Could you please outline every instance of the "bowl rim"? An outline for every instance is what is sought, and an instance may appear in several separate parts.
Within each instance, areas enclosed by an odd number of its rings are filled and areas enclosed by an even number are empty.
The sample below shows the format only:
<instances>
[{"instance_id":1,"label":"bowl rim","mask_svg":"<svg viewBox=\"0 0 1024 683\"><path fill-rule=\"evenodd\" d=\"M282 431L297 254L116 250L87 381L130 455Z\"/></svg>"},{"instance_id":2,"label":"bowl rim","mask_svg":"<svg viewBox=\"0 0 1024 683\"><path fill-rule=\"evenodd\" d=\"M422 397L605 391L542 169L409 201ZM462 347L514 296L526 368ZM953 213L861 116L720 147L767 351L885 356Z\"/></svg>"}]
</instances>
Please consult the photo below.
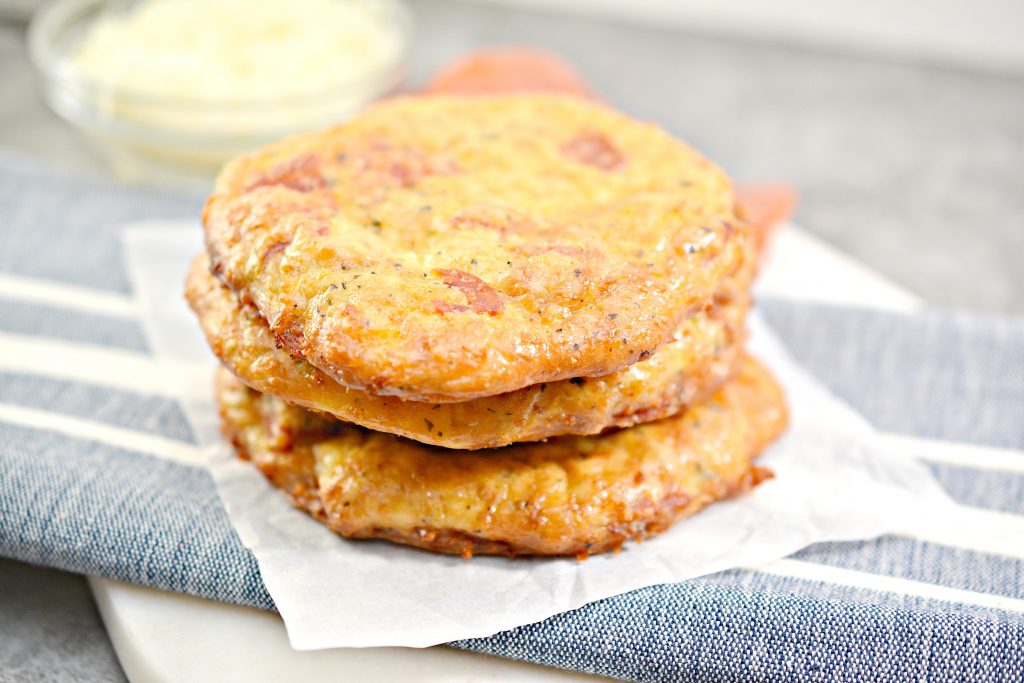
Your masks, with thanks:
<instances>
[{"instance_id":1,"label":"bowl rim","mask_svg":"<svg viewBox=\"0 0 1024 683\"><path fill-rule=\"evenodd\" d=\"M89 10L102 6L130 5L134 0L57 0L44 4L33 16L27 30L27 46L31 62L51 86L59 86L79 100L99 101L110 98L129 106L158 107L163 111L174 110L193 112L226 113L257 108L270 112L275 112L301 106L323 104L325 96L362 86L371 95L368 103L399 85L407 71L413 25L412 13L403 0L358 0L378 5L393 16L398 33L398 48L392 59L382 66L323 88L284 98L267 97L231 98L222 100L162 95L103 83L86 76L72 66L69 60L56 49L56 39L70 26L78 24Z\"/></svg>"}]
</instances>

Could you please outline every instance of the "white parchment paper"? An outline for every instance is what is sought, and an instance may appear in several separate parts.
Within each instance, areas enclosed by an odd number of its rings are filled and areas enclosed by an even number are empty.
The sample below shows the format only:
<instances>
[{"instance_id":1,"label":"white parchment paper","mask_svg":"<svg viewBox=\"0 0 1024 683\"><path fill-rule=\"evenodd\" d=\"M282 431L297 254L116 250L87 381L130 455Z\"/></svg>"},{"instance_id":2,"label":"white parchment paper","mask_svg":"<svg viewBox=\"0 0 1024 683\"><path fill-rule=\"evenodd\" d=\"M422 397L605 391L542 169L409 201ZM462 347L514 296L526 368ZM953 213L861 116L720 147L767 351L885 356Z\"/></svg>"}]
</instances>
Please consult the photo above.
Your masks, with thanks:
<instances>
[{"instance_id":1,"label":"white parchment paper","mask_svg":"<svg viewBox=\"0 0 1024 683\"><path fill-rule=\"evenodd\" d=\"M341 647L400 646L423 647L465 638L486 636L642 587L679 581L727 569L768 563L819 541L863 539L890 532L907 533L922 525L922 516L948 505L948 500L925 466L887 453L870 426L799 367L758 317L751 319L751 351L770 366L785 388L791 411L791 425L786 435L766 452L760 462L775 471L777 477L738 499L720 502L643 544L627 544L621 553L595 556L584 562L567 559L460 558L438 555L383 542L347 542L296 509L250 465L237 459L221 438L212 392L213 358L182 295L187 266L202 244L197 225L164 222L132 226L124 232L125 255L148 338L159 360L174 367L180 380L180 397L200 445L209 452L209 466L230 517L244 544L254 552L266 585L285 622L292 646L301 650Z\"/></svg>"}]
</instances>

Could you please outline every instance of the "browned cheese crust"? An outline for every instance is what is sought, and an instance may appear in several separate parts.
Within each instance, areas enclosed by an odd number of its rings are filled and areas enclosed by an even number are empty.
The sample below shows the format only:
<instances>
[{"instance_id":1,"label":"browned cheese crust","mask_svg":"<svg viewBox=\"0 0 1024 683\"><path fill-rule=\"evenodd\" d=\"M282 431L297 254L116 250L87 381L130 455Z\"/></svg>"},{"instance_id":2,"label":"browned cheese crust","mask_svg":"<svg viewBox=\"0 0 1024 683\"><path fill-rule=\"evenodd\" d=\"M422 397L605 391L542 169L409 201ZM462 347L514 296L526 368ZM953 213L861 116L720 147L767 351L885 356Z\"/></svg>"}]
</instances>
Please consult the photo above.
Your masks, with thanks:
<instances>
[{"instance_id":1,"label":"browned cheese crust","mask_svg":"<svg viewBox=\"0 0 1024 683\"><path fill-rule=\"evenodd\" d=\"M540 95L398 98L375 105L348 122L321 133L293 137L232 162L223 171L204 211L207 245L216 274L247 304L253 304L279 342L343 385L376 394L430 402L464 401L573 377L607 375L647 357L672 339L687 317L709 307L720 285L751 258L750 230L735 219L731 181L712 162L652 124L638 122L601 105L571 97Z\"/></svg>"},{"instance_id":2,"label":"browned cheese crust","mask_svg":"<svg viewBox=\"0 0 1024 683\"><path fill-rule=\"evenodd\" d=\"M527 444L471 453L443 449L341 423L252 391L224 369L218 377L218 393L224 430L242 456L249 458L300 507L345 537L385 539L434 551L468 556L475 554L584 556L619 548L626 540L639 540L662 531L714 501L747 489L769 475L751 462L785 428L786 410L779 386L762 366L744 357L737 375L708 399L676 417L599 436L565 437L541 444Z\"/></svg>"},{"instance_id":3,"label":"browned cheese crust","mask_svg":"<svg viewBox=\"0 0 1024 683\"><path fill-rule=\"evenodd\" d=\"M408 401L393 396L377 396L341 385L323 372L278 347L262 319L251 308L247 308L209 272L208 261L202 254L192 265L185 292L212 349L226 367L253 389L361 426L449 448L480 449L568 434L596 434L613 427L625 427L674 415L690 403L705 398L732 374L743 340L743 322L748 305L745 282L735 282L735 297L724 300L711 312L700 312L683 323L676 340L660 348L653 356L605 377L556 381L460 403L428 403Z\"/></svg>"}]
</instances>

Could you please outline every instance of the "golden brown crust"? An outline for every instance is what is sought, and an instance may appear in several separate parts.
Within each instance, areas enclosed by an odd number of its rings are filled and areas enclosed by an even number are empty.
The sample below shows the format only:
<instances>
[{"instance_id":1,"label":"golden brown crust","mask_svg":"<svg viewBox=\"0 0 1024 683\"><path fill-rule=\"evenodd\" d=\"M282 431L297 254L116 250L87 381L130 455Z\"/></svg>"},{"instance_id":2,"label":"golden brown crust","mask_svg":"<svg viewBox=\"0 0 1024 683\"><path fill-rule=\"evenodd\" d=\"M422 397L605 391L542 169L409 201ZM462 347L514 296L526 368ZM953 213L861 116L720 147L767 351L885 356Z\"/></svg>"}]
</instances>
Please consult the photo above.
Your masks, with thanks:
<instances>
[{"instance_id":1,"label":"golden brown crust","mask_svg":"<svg viewBox=\"0 0 1024 683\"><path fill-rule=\"evenodd\" d=\"M714 164L661 130L575 97L537 95L407 98L380 103L354 119L323 133L294 137L234 161L225 168L204 213L208 249L218 276L247 303L253 303L281 343L344 385L372 393L433 402L462 401L571 377L607 375L646 357L670 340L685 318L709 305L721 282L751 258L749 230L735 220L731 182Z\"/></svg>"},{"instance_id":2,"label":"golden brown crust","mask_svg":"<svg viewBox=\"0 0 1024 683\"><path fill-rule=\"evenodd\" d=\"M434 551L464 555L479 554L587 555L617 548L625 541L647 538L712 502L751 487L767 475L751 462L785 427L786 411L780 388L764 368L745 357L736 376L705 402L676 417L596 437L567 437L540 444L528 444L472 453L446 450L344 424L255 393L223 369L217 381L225 434L293 501L345 537L382 538Z\"/></svg>"},{"instance_id":3,"label":"golden brown crust","mask_svg":"<svg viewBox=\"0 0 1024 683\"><path fill-rule=\"evenodd\" d=\"M605 377L562 381L523 388L514 392L457 403L432 404L379 396L342 386L316 368L275 346L273 338L258 314L244 306L209 272L208 260L201 254L192 265L185 292L212 349L227 368L253 389L355 424L448 448L480 449L568 434L595 434L614 427L625 427L673 415L692 402L703 399L731 375L743 340L743 322L748 305L746 299L747 275L737 279L732 288L736 297L717 306L713 315L702 312L685 321L676 340L662 347L652 357Z\"/></svg>"}]
</instances>

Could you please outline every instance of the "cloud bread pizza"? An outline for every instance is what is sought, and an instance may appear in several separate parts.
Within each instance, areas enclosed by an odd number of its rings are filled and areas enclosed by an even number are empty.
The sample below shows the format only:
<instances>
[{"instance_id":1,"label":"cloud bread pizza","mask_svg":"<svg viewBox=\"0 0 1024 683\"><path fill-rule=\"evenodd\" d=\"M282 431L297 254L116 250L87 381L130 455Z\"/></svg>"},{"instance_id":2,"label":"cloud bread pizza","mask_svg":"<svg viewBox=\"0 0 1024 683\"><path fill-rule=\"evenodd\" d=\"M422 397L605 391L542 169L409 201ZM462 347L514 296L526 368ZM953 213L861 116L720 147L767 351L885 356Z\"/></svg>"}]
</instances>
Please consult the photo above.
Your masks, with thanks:
<instances>
[{"instance_id":1,"label":"cloud bread pizza","mask_svg":"<svg viewBox=\"0 0 1024 683\"><path fill-rule=\"evenodd\" d=\"M748 300L749 273L730 279L730 297L719 296L714 310L698 312L683 323L675 339L648 358L607 376L539 384L503 394L457 403L429 403L408 401L392 396L377 396L341 385L318 369L277 346L267 326L255 311L246 307L210 273L208 259L203 254L194 261L185 292L212 349L225 366L255 390L370 428L449 448L480 449L568 434L594 434L613 427L625 427L673 415L694 401L706 397L731 375L744 337L743 326Z\"/></svg>"},{"instance_id":2,"label":"cloud bread pizza","mask_svg":"<svg viewBox=\"0 0 1024 683\"><path fill-rule=\"evenodd\" d=\"M709 308L721 283L751 258L749 230L735 219L731 181L713 163L653 125L638 122L601 105L569 96L537 95L399 98L379 103L353 119L322 133L293 137L227 164L203 213L207 244L214 272L247 305L253 305L278 343L344 386L383 396L438 403L463 401L570 378L607 375L649 357L671 340L688 317Z\"/></svg>"},{"instance_id":3,"label":"cloud bread pizza","mask_svg":"<svg viewBox=\"0 0 1024 683\"><path fill-rule=\"evenodd\" d=\"M599 436L564 438L473 453L442 449L343 423L252 391L223 368L218 378L218 398L225 432L242 456L249 458L300 507L342 535L351 538L381 538L434 551L458 554L588 555L617 548L626 541L643 539L721 498L743 491L770 475L752 464L756 456L785 427L786 411L780 389L768 372L750 358L743 358L736 376L703 402L674 417Z\"/></svg>"}]
</instances>

